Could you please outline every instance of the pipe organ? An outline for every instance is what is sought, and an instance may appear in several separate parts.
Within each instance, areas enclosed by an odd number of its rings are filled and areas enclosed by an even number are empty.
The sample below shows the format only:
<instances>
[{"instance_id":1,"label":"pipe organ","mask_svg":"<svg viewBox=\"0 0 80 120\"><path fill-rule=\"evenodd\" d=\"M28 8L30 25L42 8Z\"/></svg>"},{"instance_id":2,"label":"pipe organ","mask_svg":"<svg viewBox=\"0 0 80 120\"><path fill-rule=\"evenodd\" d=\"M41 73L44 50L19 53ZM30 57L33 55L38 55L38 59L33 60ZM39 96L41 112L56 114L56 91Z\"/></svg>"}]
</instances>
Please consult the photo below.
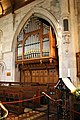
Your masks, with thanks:
<instances>
[{"instance_id":1,"label":"pipe organ","mask_svg":"<svg viewBox=\"0 0 80 120\"><path fill-rule=\"evenodd\" d=\"M58 66L57 57L56 50L57 52L56 43L56 38L54 32L54 31L51 26L48 22L40 18L33 16L25 23L25 24L17 37L17 41L16 54L16 63L17 65L18 63L21 74L20 75L25 77L21 77L21 81L25 82L28 78L28 81L32 82L37 80L38 83L41 77L40 77L40 73L44 74L42 75L41 76L45 76L45 79L42 77L43 80L41 80L43 84L44 82L49 82L48 80L50 75L49 73L51 68L52 70L53 71L54 71L53 69L56 69L57 67ZM35 74L37 70L39 74L39 75L33 75L34 72ZM58 70L56 70L57 72L56 76L57 75L58 77ZM30 75L31 76L26 75L25 74L29 73ZM50 82L52 82L52 77L51 80ZM36 70L36 71L34 70L35 68ZM44 72L41 72L42 70ZM38 64L38 68L37 66ZM54 74L54 72L52 73ZM27 67L24 67L25 66ZM53 75L52 76L53 78Z\"/></svg>"}]
</instances>

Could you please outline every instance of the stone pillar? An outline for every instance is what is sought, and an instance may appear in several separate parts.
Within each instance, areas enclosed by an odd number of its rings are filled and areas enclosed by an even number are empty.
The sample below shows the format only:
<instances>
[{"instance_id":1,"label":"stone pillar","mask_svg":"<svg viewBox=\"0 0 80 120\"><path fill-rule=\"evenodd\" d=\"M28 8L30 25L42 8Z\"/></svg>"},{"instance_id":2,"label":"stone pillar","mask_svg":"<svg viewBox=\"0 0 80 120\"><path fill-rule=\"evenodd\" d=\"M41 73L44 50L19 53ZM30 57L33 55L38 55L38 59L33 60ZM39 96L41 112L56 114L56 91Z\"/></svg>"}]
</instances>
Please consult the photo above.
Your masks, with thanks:
<instances>
[{"instance_id":1,"label":"stone pillar","mask_svg":"<svg viewBox=\"0 0 80 120\"><path fill-rule=\"evenodd\" d=\"M2 60L2 37L3 33L1 29L0 31L0 60Z\"/></svg>"},{"instance_id":2,"label":"stone pillar","mask_svg":"<svg viewBox=\"0 0 80 120\"><path fill-rule=\"evenodd\" d=\"M77 78L76 73L76 52L79 51L78 42L78 33L77 22L77 18L75 13L74 4L74 0L60 0L61 12L60 26L62 26L62 38L60 42L61 46L60 49L61 57L59 54L59 69L61 69L61 73L62 75L60 76L65 77L71 77L72 82L77 86L77 81L76 83ZM68 28L67 30L63 28L65 27L63 23L66 22L63 20L67 20L68 21L67 25L68 23Z\"/></svg>"},{"instance_id":3,"label":"stone pillar","mask_svg":"<svg viewBox=\"0 0 80 120\"><path fill-rule=\"evenodd\" d=\"M79 50L78 41L78 28L77 21L77 17L75 13L74 2L74 0L70 0L70 24L71 28L70 26L71 30L70 28L71 38L70 42L71 41L70 47L70 51L71 57L70 55L71 67L71 78L74 84L77 86L77 75L76 70L77 72L76 67L77 69L76 64L76 52L80 51Z\"/></svg>"},{"instance_id":4,"label":"stone pillar","mask_svg":"<svg viewBox=\"0 0 80 120\"><path fill-rule=\"evenodd\" d=\"M60 73L59 77L68 77L68 73L70 77L70 71L68 63L69 56L68 58L69 55L68 52L69 54L68 50L69 52L70 39L69 24L69 11L68 0L60 0L61 13L61 17L60 22L59 24L61 28L61 32L62 36L60 41L59 54L60 52L59 57L59 69ZM67 27L66 26L65 22L66 22L68 26L67 25L68 28L67 29L63 27ZM69 70L69 74L68 72ZM65 23L65 26L64 25Z\"/></svg>"},{"instance_id":5,"label":"stone pillar","mask_svg":"<svg viewBox=\"0 0 80 120\"><path fill-rule=\"evenodd\" d=\"M59 78L62 78L62 40L61 42L62 38L62 29L60 25L60 24L59 22L57 29L58 27L58 31L57 42L58 51L59 61Z\"/></svg>"}]
</instances>

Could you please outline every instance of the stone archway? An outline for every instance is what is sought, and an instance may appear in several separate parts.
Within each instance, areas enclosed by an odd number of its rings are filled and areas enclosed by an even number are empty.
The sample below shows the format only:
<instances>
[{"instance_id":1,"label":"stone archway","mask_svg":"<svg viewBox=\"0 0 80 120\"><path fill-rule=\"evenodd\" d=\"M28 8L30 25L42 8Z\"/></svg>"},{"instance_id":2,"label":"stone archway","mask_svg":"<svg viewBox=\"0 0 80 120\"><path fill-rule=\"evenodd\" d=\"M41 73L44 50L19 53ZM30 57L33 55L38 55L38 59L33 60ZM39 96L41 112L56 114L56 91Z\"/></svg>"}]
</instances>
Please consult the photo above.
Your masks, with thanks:
<instances>
[{"instance_id":1,"label":"stone archway","mask_svg":"<svg viewBox=\"0 0 80 120\"><path fill-rule=\"evenodd\" d=\"M55 17L56 16L54 16L47 10L43 8L38 7L34 7L36 8L31 9L25 16L21 21L15 32L12 45L12 50L15 50L15 48L17 40L17 36L22 28L23 26L30 17L30 16L34 14L36 16L44 19L50 23L54 30L56 35L56 38L58 38L58 29L59 23ZM46 17L46 15L47 15L47 16Z\"/></svg>"},{"instance_id":2,"label":"stone archway","mask_svg":"<svg viewBox=\"0 0 80 120\"><path fill-rule=\"evenodd\" d=\"M56 41L58 39L58 26L59 26L59 23L57 20L50 12L42 8L38 8L37 7L32 9L32 10L29 11L21 21L17 29L16 30L15 34L13 39L12 49L14 53L15 54L16 41L17 42L17 36L24 25L33 14L34 16L44 19L44 20L48 21L53 28L56 35ZM46 16L46 14L48 15ZM15 56L15 55L14 56ZM14 61L15 62L15 61ZM15 63L14 63L15 64ZM15 72L14 73L15 73Z\"/></svg>"}]
</instances>

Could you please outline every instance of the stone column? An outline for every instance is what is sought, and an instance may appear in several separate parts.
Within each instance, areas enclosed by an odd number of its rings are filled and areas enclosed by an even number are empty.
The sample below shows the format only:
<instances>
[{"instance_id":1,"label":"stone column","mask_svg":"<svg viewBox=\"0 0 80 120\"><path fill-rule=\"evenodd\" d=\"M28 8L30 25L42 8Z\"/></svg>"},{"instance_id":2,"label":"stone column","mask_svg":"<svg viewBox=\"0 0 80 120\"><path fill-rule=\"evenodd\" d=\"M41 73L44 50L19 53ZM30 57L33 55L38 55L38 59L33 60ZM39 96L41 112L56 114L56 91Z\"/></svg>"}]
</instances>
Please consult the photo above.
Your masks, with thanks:
<instances>
[{"instance_id":1,"label":"stone column","mask_svg":"<svg viewBox=\"0 0 80 120\"><path fill-rule=\"evenodd\" d=\"M58 57L62 60L59 61L60 67L59 65L59 69L61 69L62 77L71 77L72 82L77 86L77 84L76 79L77 81L76 72L76 52L79 51L78 40L78 32L77 21L77 17L75 13L74 4L74 0L60 0L61 12L60 26L62 26L62 38L60 42L62 43L60 43L61 45L61 58L60 56ZM63 20L66 20L64 19L68 20L68 29L67 31L64 29Z\"/></svg>"},{"instance_id":2,"label":"stone column","mask_svg":"<svg viewBox=\"0 0 80 120\"><path fill-rule=\"evenodd\" d=\"M68 53L70 43L70 39L69 24L69 11L68 0L60 0L61 15L60 22L59 24L61 28L61 32L62 36L60 41L60 45L59 52L60 53L59 58L59 70L61 75L58 77L68 77L68 74L70 77L70 69L68 64L69 54L68 55L69 51ZM67 20L68 28L67 30L64 30L64 26L65 27L63 23L64 20Z\"/></svg>"},{"instance_id":3,"label":"stone column","mask_svg":"<svg viewBox=\"0 0 80 120\"><path fill-rule=\"evenodd\" d=\"M2 60L2 37L3 33L1 29L0 31L0 60Z\"/></svg>"},{"instance_id":4,"label":"stone column","mask_svg":"<svg viewBox=\"0 0 80 120\"><path fill-rule=\"evenodd\" d=\"M57 42L58 51L59 61L59 78L62 78L62 29L60 25L60 24L59 22L57 29L58 27L58 31Z\"/></svg>"},{"instance_id":5,"label":"stone column","mask_svg":"<svg viewBox=\"0 0 80 120\"><path fill-rule=\"evenodd\" d=\"M70 0L70 24L71 28L70 26L71 39L70 42L71 40L70 49L70 53L71 57L70 55L71 67L71 78L74 84L77 86L77 74L76 71L77 73L76 67L77 69L76 62L76 52L80 51L79 50L78 41L78 28L77 21L77 17L75 13L75 8L74 7L75 3L74 5L74 0Z\"/></svg>"}]
</instances>

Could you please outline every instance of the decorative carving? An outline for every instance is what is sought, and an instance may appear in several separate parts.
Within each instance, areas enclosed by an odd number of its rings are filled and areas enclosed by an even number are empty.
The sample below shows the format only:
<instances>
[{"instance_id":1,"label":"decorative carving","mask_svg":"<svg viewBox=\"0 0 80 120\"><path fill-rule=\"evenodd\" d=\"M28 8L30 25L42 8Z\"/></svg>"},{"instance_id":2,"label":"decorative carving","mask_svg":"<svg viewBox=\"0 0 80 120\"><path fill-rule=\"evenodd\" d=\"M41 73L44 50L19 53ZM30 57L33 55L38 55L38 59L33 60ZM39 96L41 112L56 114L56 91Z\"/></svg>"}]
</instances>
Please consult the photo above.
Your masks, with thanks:
<instances>
[{"instance_id":1,"label":"decorative carving","mask_svg":"<svg viewBox=\"0 0 80 120\"><path fill-rule=\"evenodd\" d=\"M63 44L67 45L66 46L66 51L65 49L66 53L67 54L69 50L70 38L70 33L69 32L65 32L64 34L63 32L63 37L64 39Z\"/></svg>"},{"instance_id":2,"label":"decorative carving","mask_svg":"<svg viewBox=\"0 0 80 120\"><path fill-rule=\"evenodd\" d=\"M60 5L58 0L52 0L50 3L50 10L52 14L54 14L58 19L59 17L60 9Z\"/></svg>"}]
</instances>

